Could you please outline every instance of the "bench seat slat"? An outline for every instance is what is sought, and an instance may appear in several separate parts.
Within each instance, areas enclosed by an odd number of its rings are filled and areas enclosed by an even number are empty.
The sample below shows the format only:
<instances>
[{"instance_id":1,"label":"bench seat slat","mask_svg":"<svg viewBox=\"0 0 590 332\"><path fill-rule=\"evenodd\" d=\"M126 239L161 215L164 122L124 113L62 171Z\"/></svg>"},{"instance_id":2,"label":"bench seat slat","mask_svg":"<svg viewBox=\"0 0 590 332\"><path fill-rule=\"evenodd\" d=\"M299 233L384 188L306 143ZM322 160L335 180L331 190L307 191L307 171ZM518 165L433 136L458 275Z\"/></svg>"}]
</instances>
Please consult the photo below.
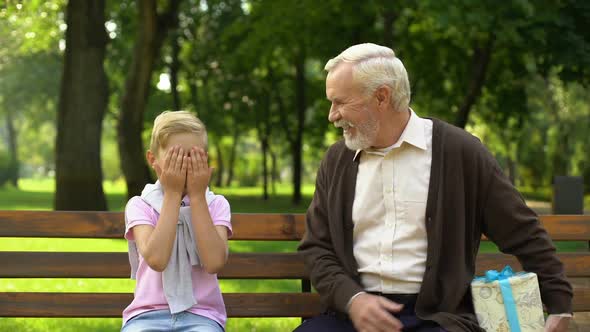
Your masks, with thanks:
<instances>
[{"instance_id":1,"label":"bench seat slat","mask_svg":"<svg viewBox=\"0 0 590 332\"><path fill-rule=\"evenodd\" d=\"M121 239L124 232L124 217L122 212L46 211L0 211L0 237L37 237L60 238L102 238ZM300 240L305 230L305 216L301 214L265 214L233 213L232 218L232 225L234 233L233 240ZM590 237L590 229L587 225L590 221L590 215L544 215L540 217L541 221L554 241L588 241Z\"/></svg>"},{"instance_id":2,"label":"bench seat slat","mask_svg":"<svg viewBox=\"0 0 590 332\"><path fill-rule=\"evenodd\" d=\"M44 293L11 292L7 293L0 293L0 317L120 317L123 309L129 304L132 299L133 294L129 293ZM223 295L229 317L308 317L318 314L320 310L319 296L314 293L225 293ZM574 286L575 296L573 300L574 312L590 311L590 288Z\"/></svg>"},{"instance_id":3,"label":"bench seat slat","mask_svg":"<svg viewBox=\"0 0 590 332\"><path fill-rule=\"evenodd\" d=\"M124 308L131 302L133 297L133 293L45 293L11 292L9 293L0 293L0 317L120 317ZM319 298L317 294L311 293L225 293L223 295L229 317L308 317L320 312Z\"/></svg>"},{"instance_id":4,"label":"bench seat slat","mask_svg":"<svg viewBox=\"0 0 590 332\"><path fill-rule=\"evenodd\" d=\"M127 253L57 252L0 252L0 278L129 278L129 265ZM224 279L301 279L307 277L301 256L296 253L231 253L227 264L218 276ZM512 266L515 271L523 270L515 257L502 254L483 253L478 256L476 275L482 275L489 269L501 270L507 264ZM578 253L558 253L558 257L565 263L566 273L569 277L590 277L590 264L585 263L590 260L590 253L580 252Z\"/></svg>"}]
</instances>

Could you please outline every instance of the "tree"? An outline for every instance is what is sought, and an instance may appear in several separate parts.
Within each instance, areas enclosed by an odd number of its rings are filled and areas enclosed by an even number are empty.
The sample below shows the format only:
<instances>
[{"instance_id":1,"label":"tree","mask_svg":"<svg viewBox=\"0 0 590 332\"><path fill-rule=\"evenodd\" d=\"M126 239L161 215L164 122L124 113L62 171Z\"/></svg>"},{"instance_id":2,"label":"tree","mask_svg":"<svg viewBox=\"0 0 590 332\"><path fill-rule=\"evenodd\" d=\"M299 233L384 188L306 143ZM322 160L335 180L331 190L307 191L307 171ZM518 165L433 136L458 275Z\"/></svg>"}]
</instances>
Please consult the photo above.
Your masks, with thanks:
<instances>
[{"instance_id":1,"label":"tree","mask_svg":"<svg viewBox=\"0 0 590 332\"><path fill-rule=\"evenodd\" d=\"M56 183L55 210L107 210L102 184L102 174L100 158L102 123L108 99L108 87L103 65L108 37L105 30L105 0L76 1L69 0L66 10L66 46L58 112L56 150Z\"/></svg>"},{"instance_id":2,"label":"tree","mask_svg":"<svg viewBox=\"0 0 590 332\"><path fill-rule=\"evenodd\" d=\"M58 87L61 74L61 56L58 51L58 26L61 21L62 7L61 0L50 3L32 3L7 5L0 12L0 36L3 47L0 51L0 112L5 123L6 142L9 162L4 176L17 188L20 174L21 160L26 160L29 167L38 160L39 154L29 148L36 145L37 141L20 143L27 134L27 127L37 129L50 123L55 124L55 107L58 97ZM53 155L52 157L39 163L47 169L53 169ZM54 143L47 145L46 139L38 139L46 146L52 148ZM32 16L39 17L35 20L27 20ZM49 140L54 141L53 134Z\"/></svg>"},{"instance_id":3,"label":"tree","mask_svg":"<svg viewBox=\"0 0 590 332\"><path fill-rule=\"evenodd\" d=\"M150 90L153 69L156 62L159 57L161 48L169 30L174 29L178 23L178 10L181 0L170 0L166 9L163 13L159 14L157 8L157 0L147 0L143 1L137 1L139 22L132 62L126 80L124 94L121 101L121 111L117 131L117 137L122 170L126 180L128 197L140 194L145 184L152 181L149 169L145 160L142 136L146 106Z\"/></svg>"},{"instance_id":4,"label":"tree","mask_svg":"<svg viewBox=\"0 0 590 332\"><path fill-rule=\"evenodd\" d=\"M291 160L291 169L293 189L292 198L295 205L301 202L301 188L304 171L303 148L305 144L305 135L310 126L319 125L310 120L315 99L309 97L316 91L323 91L322 87L310 83L310 61L321 55L325 62L328 54L332 56L342 49L346 43L341 41L334 42L333 34L361 36L370 28L364 28L366 21L362 22L366 15L366 10L357 11L356 16L351 13L361 5L345 6L340 1L328 2L303 1L299 2L258 0L251 3L251 12L242 20L238 20L225 34L227 45L239 45L233 52L242 61L250 64L249 68L265 68L274 73L265 77L273 88L273 100L281 119L282 138L288 143ZM330 18L336 15L343 18L336 23ZM328 121L323 121L321 127L325 128ZM343 26L352 26L352 29L343 29ZM346 11L344 16L341 11Z\"/></svg>"}]
</instances>

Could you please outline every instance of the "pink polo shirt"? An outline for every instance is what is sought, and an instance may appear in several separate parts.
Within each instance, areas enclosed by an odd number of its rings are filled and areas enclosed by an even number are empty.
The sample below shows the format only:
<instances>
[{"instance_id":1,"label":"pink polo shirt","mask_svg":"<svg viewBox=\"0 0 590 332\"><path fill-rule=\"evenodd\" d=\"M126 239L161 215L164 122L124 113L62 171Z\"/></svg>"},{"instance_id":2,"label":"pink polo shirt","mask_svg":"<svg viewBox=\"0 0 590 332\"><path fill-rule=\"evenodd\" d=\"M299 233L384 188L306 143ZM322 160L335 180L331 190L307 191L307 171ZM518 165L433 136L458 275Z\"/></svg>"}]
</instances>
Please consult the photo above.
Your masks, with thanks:
<instances>
[{"instance_id":1,"label":"pink polo shirt","mask_svg":"<svg viewBox=\"0 0 590 332\"><path fill-rule=\"evenodd\" d=\"M139 254L139 264L136 276L136 285L133 302L123 311L123 324L136 315L149 311L156 310L169 309L168 305L163 292L162 273L151 269ZM198 303L187 311L215 320L225 328L227 316L216 275L207 273L202 267L192 267L193 293ZM149 225L156 226L159 214L138 196L129 199L125 211L125 217L128 222L124 237L128 240L134 240L132 228L137 225ZM231 236L232 229L230 220L231 215L229 203L223 196L217 194L209 206L209 211L214 224L228 227L228 237ZM182 199L186 205L191 204L186 196Z\"/></svg>"}]
</instances>

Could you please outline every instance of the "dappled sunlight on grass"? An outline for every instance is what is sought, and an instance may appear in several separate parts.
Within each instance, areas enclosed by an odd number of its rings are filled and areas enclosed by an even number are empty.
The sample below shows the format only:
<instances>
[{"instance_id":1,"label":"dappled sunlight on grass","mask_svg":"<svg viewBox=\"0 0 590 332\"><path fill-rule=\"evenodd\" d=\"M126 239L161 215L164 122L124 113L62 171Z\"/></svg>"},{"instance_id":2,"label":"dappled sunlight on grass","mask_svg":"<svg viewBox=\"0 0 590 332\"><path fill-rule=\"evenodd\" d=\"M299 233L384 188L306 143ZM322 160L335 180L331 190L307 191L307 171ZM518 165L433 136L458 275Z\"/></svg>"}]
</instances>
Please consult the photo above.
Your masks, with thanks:
<instances>
[{"instance_id":1,"label":"dappled sunlight on grass","mask_svg":"<svg viewBox=\"0 0 590 332\"><path fill-rule=\"evenodd\" d=\"M125 240L121 239L71 239L49 238L3 238L0 246L0 250L5 251L48 251L71 252L127 252L127 244Z\"/></svg>"},{"instance_id":2,"label":"dappled sunlight on grass","mask_svg":"<svg viewBox=\"0 0 590 332\"><path fill-rule=\"evenodd\" d=\"M285 332L294 330L301 322L301 318L230 318L227 323L226 330L228 332Z\"/></svg>"},{"instance_id":3,"label":"dappled sunlight on grass","mask_svg":"<svg viewBox=\"0 0 590 332\"><path fill-rule=\"evenodd\" d=\"M0 283L0 291L23 292L103 292L107 293L126 292L133 292L136 281L129 279L108 279L102 278L98 279L82 278L40 278L34 279L22 278L18 279L12 278L10 279L2 279L2 283Z\"/></svg>"},{"instance_id":4,"label":"dappled sunlight on grass","mask_svg":"<svg viewBox=\"0 0 590 332\"><path fill-rule=\"evenodd\" d=\"M26 192L40 192L53 193L55 190L55 178L24 178L18 180L19 189ZM126 194L126 186L124 180L118 180L116 181L103 181L103 190L108 194Z\"/></svg>"},{"instance_id":5,"label":"dappled sunlight on grass","mask_svg":"<svg viewBox=\"0 0 590 332\"><path fill-rule=\"evenodd\" d=\"M290 185L280 183L275 194L271 193L267 201L262 198L262 187L233 187L211 188L217 194L224 195L230 203L232 212L251 213L255 212L274 213L303 213L307 209L314 190L314 185L302 185L302 202L295 206L292 201L292 189ZM48 178L40 179L19 179L19 189L8 186L0 189L0 210L52 210L53 206L55 183L54 179ZM126 188L124 181L103 181L103 188L107 197L107 206L110 211L123 211L127 201Z\"/></svg>"},{"instance_id":6,"label":"dappled sunlight on grass","mask_svg":"<svg viewBox=\"0 0 590 332\"><path fill-rule=\"evenodd\" d=\"M553 245L557 248L558 252L588 252L588 243L583 241L555 241ZM488 241L482 241L480 247L480 253L494 253L499 251L498 247L492 242Z\"/></svg>"},{"instance_id":7,"label":"dappled sunlight on grass","mask_svg":"<svg viewBox=\"0 0 590 332\"><path fill-rule=\"evenodd\" d=\"M0 318L0 327L2 327L2 331L27 332L55 331L64 332L113 332L120 331L122 320L119 318L86 318L82 319L72 318ZM226 332L274 332L291 331L297 327L301 321L299 318L229 318L226 327Z\"/></svg>"},{"instance_id":8,"label":"dappled sunlight on grass","mask_svg":"<svg viewBox=\"0 0 590 332\"><path fill-rule=\"evenodd\" d=\"M225 187L217 188L213 187L212 190L216 193L227 195L255 196L262 196L263 192L262 187L258 186L256 187ZM275 195L287 196L292 194L292 189L290 185L279 184L277 187L276 193L273 194L269 187L269 194L271 197ZM313 194L315 186L310 184L306 185L302 185L302 194L310 196Z\"/></svg>"},{"instance_id":9,"label":"dappled sunlight on grass","mask_svg":"<svg viewBox=\"0 0 590 332\"><path fill-rule=\"evenodd\" d=\"M223 293L234 293L251 292L255 293L270 292L301 292L301 282L298 280L260 280L254 279L252 280L220 280L220 287Z\"/></svg>"},{"instance_id":10,"label":"dappled sunlight on grass","mask_svg":"<svg viewBox=\"0 0 590 332\"><path fill-rule=\"evenodd\" d=\"M230 241L230 252L296 252L296 248L298 243L297 241Z\"/></svg>"},{"instance_id":11,"label":"dappled sunlight on grass","mask_svg":"<svg viewBox=\"0 0 590 332\"><path fill-rule=\"evenodd\" d=\"M48 331L71 332L78 332L82 331L89 332L111 332L120 331L122 322L121 318L86 318L82 319L76 318L0 318L0 327L2 327L2 331L27 332L43 332Z\"/></svg>"}]
</instances>

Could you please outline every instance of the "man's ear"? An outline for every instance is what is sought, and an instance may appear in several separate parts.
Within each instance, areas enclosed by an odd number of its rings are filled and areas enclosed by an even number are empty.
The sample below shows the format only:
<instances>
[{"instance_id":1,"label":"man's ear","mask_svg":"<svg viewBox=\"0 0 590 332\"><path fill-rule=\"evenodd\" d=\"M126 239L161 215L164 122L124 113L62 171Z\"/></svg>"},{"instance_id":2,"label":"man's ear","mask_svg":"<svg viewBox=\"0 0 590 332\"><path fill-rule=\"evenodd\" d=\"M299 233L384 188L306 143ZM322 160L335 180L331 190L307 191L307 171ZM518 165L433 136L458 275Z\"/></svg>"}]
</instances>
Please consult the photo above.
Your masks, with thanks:
<instances>
[{"instance_id":1,"label":"man's ear","mask_svg":"<svg viewBox=\"0 0 590 332\"><path fill-rule=\"evenodd\" d=\"M391 104L390 100L391 96L391 90L389 86L383 85L378 88L375 92L375 97L377 98L378 106L381 108L387 108Z\"/></svg>"}]
</instances>

